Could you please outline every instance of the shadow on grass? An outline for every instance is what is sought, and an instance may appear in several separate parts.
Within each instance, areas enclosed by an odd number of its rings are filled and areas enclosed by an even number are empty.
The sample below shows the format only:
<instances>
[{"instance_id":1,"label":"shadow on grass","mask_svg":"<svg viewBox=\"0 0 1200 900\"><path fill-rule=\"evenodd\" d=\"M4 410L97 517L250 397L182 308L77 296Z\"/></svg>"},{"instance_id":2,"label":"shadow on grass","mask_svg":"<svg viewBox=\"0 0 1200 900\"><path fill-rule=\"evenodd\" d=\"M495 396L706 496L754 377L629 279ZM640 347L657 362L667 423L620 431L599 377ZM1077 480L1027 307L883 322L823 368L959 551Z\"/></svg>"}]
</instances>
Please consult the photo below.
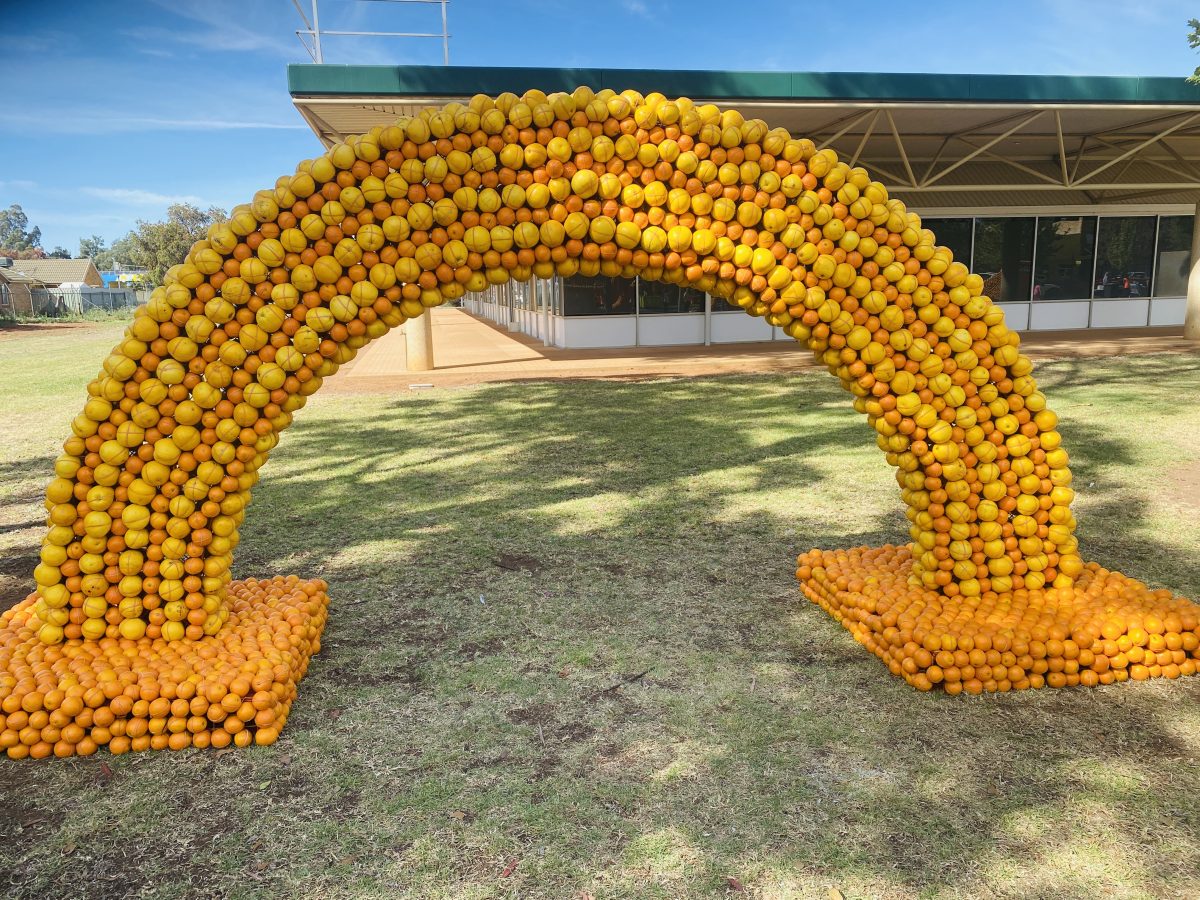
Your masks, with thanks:
<instances>
[{"instance_id":1,"label":"shadow on grass","mask_svg":"<svg viewBox=\"0 0 1200 900\"><path fill-rule=\"evenodd\" d=\"M1098 884L1116 896L1177 894L1200 861L1200 807L1194 795L1200 755L1199 684L1182 682L966 699L916 693L896 679L796 590L791 558L808 548L887 543L904 536L894 480L837 386L822 375L619 384L521 384L426 395L396 402L340 397L305 410L265 470L235 563L240 574L319 573L331 582L332 619L280 744L264 752L155 754L115 760L33 766L0 763L0 780L19 802L11 821L31 823L0 848L14 895L43 895L68 873L104 897L129 887L131 870L163 896L294 894L449 896L714 896L734 877L760 896L811 896L834 884L849 896L1092 896ZM1131 569L1178 553L1143 531L1124 546L1119 524L1146 515L1147 496L1134 483L1082 523L1084 545L1099 540ZM1063 426L1082 472L1137 470L1135 437L1095 417ZM1072 399L1088 364L1043 366Z\"/></svg>"}]
</instances>

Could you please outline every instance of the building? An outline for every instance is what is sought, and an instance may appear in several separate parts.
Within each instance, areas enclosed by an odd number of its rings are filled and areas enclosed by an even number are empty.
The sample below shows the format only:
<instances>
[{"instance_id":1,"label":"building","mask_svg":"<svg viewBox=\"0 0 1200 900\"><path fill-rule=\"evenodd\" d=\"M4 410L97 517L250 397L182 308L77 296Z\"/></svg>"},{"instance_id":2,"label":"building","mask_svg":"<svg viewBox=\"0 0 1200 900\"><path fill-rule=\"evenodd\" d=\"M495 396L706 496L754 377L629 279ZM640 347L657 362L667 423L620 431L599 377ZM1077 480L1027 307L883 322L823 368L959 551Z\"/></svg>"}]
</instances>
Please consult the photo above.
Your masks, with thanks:
<instances>
[{"instance_id":1,"label":"building","mask_svg":"<svg viewBox=\"0 0 1200 900\"><path fill-rule=\"evenodd\" d=\"M57 288L64 285L79 286L104 287L104 282L91 259L65 259L47 258L45 259L26 259L14 260L12 270L18 271L48 288Z\"/></svg>"},{"instance_id":2,"label":"building","mask_svg":"<svg viewBox=\"0 0 1200 900\"><path fill-rule=\"evenodd\" d=\"M943 75L864 73L791 73L458 67L291 65L288 85L298 111L326 145L426 106L466 101L475 93L573 90L577 86L660 92L730 107L835 149L846 161L865 167L916 212L957 257L987 279L989 291L1017 330L1182 326L1189 311L1188 288L1200 227L1200 88L1181 78ZM606 279L506 284L463 301L476 313L562 348L715 343L788 338L720 300L665 284L612 284ZM1200 336L1200 281L1197 277L1188 327Z\"/></svg>"},{"instance_id":3,"label":"building","mask_svg":"<svg viewBox=\"0 0 1200 900\"><path fill-rule=\"evenodd\" d=\"M127 266L116 263L113 269L101 271L100 275L105 285L110 287L131 288L144 287L148 282L148 271L145 267Z\"/></svg>"},{"instance_id":4,"label":"building","mask_svg":"<svg viewBox=\"0 0 1200 900\"><path fill-rule=\"evenodd\" d=\"M94 309L111 311L136 305L138 301L136 291L118 284L107 288L91 259L43 259L33 260L0 258L0 314L9 317L56 317L66 315L79 315Z\"/></svg>"},{"instance_id":5,"label":"building","mask_svg":"<svg viewBox=\"0 0 1200 900\"><path fill-rule=\"evenodd\" d=\"M33 316L35 308L35 292L43 288L40 282L13 269L11 258L0 258L0 318L15 318L21 316Z\"/></svg>"}]
</instances>

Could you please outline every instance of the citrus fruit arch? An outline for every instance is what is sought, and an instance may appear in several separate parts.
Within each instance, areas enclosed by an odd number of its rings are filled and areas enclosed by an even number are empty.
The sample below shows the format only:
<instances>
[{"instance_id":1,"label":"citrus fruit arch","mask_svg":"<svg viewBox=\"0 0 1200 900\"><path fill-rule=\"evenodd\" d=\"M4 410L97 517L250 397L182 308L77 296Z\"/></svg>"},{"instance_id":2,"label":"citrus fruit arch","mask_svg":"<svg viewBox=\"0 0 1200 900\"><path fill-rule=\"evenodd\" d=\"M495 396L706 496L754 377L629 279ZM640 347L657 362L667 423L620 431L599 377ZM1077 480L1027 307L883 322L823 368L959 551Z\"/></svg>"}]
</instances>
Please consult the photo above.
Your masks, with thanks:
<instances>
[{"instance_id":1,"label":"citrus fruit arch","mask_svg":"<svg viewBox=\"0 0 1200 900\"><path fill-rule=\"evenodd\" d=\"M449 300L514 279L604 275L688 285L728 300L808 346L852 395L896 475L910 524L910 545L804 553L796 570L802 589L911 686L954 693L1101 684L1196 672L1200 606L1080 559L1067 452L1019 340L975 276L867 172L759 120L684 99L581 87L571 93L479 96L349 137L234 210L170 270L91 383L46 493L48 524L32 595L0 617L0 742L11 758L33 757L269 743L276 740L326 623L326 583L286 578L231 581L231 563L253 487L280 434L319 386L369 341Z\"/></svg>"}]
</instances>

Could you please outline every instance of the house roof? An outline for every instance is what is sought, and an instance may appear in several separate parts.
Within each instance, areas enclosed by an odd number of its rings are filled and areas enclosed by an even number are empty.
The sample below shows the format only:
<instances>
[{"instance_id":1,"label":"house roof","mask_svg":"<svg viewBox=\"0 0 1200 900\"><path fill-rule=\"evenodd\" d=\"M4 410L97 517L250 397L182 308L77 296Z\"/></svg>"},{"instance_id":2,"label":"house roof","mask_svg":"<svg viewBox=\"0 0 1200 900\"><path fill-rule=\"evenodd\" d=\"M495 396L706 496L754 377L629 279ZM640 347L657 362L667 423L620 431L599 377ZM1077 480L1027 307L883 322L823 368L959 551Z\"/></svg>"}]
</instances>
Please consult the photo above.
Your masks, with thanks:
<instances>
[{"instance_id":1,"label":"house roof","mask_svg":"<svg viewBox=\"0 0 1200 900\"><path fill-rule=\"evenodd\" d=\"M289 91L298 110L325 145L428 107L466 99L476 93L572 90L581 83L599 89L654 91L720 104L835 149L846 161L866 167L901 198L925 211L965 207L1027 206L1116 211L1153 204L1159 210L1191 211L1200 199L1200 87L1182 78L778 72L410 66L305 65L288 66Z\"/></svg>"},{"instance_id":2,"label":"house roof","mask_svg":"<svg viewBox=\"0 0 1200 900\"><path fill-rule=\"evenodd\" d=\"M36 284L41 283L36 279L31 277L21 272L8 267L0 267L0 281L11 284Z\"/></svg>"},{"instance_id":3,"label":"house roof","mask_svg":"<svg viewBox=\"0 0 1200 900\"><path fill-rule=\"evenodd\" d=\"M91 259L58 259L48 258L33 260L14 260L12 269L43 283L48 286L54 286L66 283L84 283L100 287L103 282Z\"/></svg>"}]
</instances>

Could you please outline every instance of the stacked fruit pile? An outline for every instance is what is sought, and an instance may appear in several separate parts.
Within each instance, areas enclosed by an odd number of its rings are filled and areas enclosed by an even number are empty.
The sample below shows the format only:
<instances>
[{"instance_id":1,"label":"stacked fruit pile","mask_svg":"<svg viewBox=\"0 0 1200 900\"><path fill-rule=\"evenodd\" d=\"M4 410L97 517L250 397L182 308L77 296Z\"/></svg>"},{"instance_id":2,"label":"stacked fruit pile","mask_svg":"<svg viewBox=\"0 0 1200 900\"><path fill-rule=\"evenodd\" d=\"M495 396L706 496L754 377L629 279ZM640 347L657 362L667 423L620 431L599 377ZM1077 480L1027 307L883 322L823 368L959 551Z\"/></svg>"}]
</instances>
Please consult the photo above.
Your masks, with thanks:
<instances>
[{"instance_id":1,"label":"stacked fruit pile","mask_svg":"<svg viewBox=\"0 0 1200 900\"><path fill-rule=\"evenodd\" d=\"M288 578L238 581L229 586L228 624L218 635L194 640L169 641L164 638L76 640L50 646L30 636L34 619L32 603L26 600L0 617L0 746L11 758L88 755L105 745L114 755L135 750L267 745L276 741L312 654L318 651L328 603L325 582Z\"/></svg>"},{"instance_id":2,"label":"stacked fruit pile","mask_svg":"<svg viewBox=\"0 0 1200 900\"><path fill-rule=\"evenodd\" d=\"M71 689L96 681L84 694L124 704L171 700L170 733L206 735L201 720L239 699L237 721L254 705L259 738L272 739L287 707L260 709L226 675L289 649L272 667L278 703L287 704L325 620L323 590L289 588L295 601L272 607L256 587L230 585L232 556L257 473L306 398L371 339L441 303L509 280L579 275L649 279L706 291L769 321L814 351L852 394L896 473L911 525L912 552L885 556L889 596L919 597L969 623L988 611L1023 602L1036 611L1059 600L1085 570L1075 541L1069 461L1030 364L982 284L867 172L763 122L683 99L580 88L572 93L478 96L349 138L260 193L196 244L144 306L93 382L47 492L48 528L29 603L6 620L0 697L21 747L85 748L119 736L102 723L79 741L61 739L63 708L46 709L46 696L76 705ZM802 579L837 610L822 581L832 568L813 561L801 566ZM1137 617L1121 613L1112 620L1129 637ZM191 663L162 649L196 647ZM1140 610L1144 595L1132 587L1124 598ZM91 721L123 718L96 708ZM120 656L138 663L122 669L107 661ZM244 598L240 617L229 601Z\"/></svg>"},{"instance_id":3,"label":"stacked fruit pile","mask_svg":"<svg viewBox=\"0 0 1200 900\"><path fill-rule=\"evenodd\" d=\"M799 557L797 574L806 595L843 624L860 642L915 688L928 691L939 685L949 694L993 692L1045 687L1087 686L1195 674L1200 660L1200 606L1089 563L1072 586L1030 590L952 601L942 595L906 584L905 573L911 561L911 548L886 546L839 551L814 550Z\"/></svg>"}]
</instances>

